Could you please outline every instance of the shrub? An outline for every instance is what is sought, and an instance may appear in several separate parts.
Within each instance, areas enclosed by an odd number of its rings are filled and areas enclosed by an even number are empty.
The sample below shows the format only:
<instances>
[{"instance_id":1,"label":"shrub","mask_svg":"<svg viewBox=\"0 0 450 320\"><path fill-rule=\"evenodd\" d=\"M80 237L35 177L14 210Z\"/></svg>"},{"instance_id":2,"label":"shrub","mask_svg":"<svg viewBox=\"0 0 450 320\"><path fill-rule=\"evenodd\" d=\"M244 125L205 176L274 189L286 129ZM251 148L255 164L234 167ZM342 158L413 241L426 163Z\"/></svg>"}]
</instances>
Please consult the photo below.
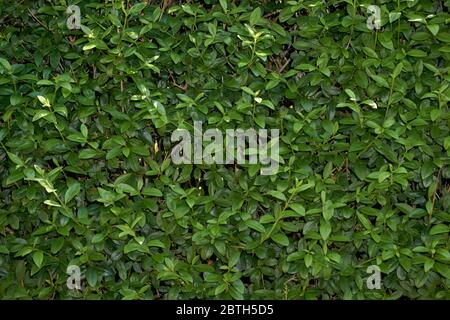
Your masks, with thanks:
<instances>
[{"instance_id":1,"label":"shrub","mask_svg":"<svg viewBox=\"0 0 450 320\"><path fill-rule=\"evenodd\" d=\"M237 1L115 1L55 0L19 1L5 0L0 3L0 183L0 298L64 299L68 298L151 299L201 298L262 299L304 299L449 298L450 274L449 230L450 208L449 60L450 54L449 1ZM178 127L192 131L193 121L202 121L204 129L280 129L279 169L275 175L260 175L261 164L174 164L169 156L174 144L170 136ZM81 267L83 291L67 289L67 267L73 265ZM381 289L369 290L366 285L367 266L378 265L382 273ZM370 29L367 24L369 4L380 6L381 28ZM81 16L81 29L68 29L67 22L75 12L66 13L68 5L78 5Z\"/></svg>"}]
</instances>

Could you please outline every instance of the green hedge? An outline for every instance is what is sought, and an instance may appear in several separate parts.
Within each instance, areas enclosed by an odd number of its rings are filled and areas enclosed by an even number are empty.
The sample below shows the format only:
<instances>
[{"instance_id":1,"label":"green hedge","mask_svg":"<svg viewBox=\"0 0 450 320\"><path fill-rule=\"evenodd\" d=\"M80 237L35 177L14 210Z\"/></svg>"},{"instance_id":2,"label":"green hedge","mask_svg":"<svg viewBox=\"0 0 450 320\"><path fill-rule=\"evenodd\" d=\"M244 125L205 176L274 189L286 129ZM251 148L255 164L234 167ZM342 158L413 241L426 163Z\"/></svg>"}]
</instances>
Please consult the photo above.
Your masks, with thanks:
<instances>
[{"instance_id":1,"label":"green hedge","mask_svg":"<svg viewBox=\"0 0 450 320\"><path fill-rule=\"evenodd\" d=\"M71 298L148 299L204 298L241 299L397 299L450 298L450 213L450 156L449 70L450 44L448 0L274 1L171 1L3 0L0 5L0 298L66 299ZM174 165L170 157L172 132L178 128L192 129L193 121L202 121L204 129L280 129L280 167L275 175L260 175L261 164L199 165ZM69 290L66 285L68 265L77 265L81 268L83 290ZM82 29L68 30L66 9L71 3L80 7ZM382 273L381 289L367 289L367 266L378 265ZM381 28L372 30L367 25L367 5L378 5L381 10Z\"/></svg>"}]
</instances>

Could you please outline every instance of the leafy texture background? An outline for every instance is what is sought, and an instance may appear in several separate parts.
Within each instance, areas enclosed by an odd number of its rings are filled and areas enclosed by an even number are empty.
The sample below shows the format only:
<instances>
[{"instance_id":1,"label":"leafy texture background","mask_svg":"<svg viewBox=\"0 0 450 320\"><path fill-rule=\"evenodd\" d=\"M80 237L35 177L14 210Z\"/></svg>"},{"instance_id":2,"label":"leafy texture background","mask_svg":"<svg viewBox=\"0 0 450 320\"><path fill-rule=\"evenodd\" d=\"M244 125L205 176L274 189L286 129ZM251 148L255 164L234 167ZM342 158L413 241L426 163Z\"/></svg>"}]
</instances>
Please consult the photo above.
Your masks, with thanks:
<instances>
[{"instance_id":1,"label":"leafy texture background","mask_svg":"<svg viewBox=\"0 0 450 320\"><path fill-rule=\"evenodd\" d=\"M450 43L448 1L229 1L127 1L3 0L0 7L0 297L6 299L63 299L72 298L149 299L201 298L260 299L448 299L450 282L449 221L450 194L449 73ZM203 121L204 129L265 128L280 129L280 167L277 175L260 176L260 165L174 165L170 162L171 134L177 127L191 130L194 120ZM82 272L83 291L67 290L67 266L78 265ZM366 289L366 268L377 264L382 270L382 289ZM80 6L82 29L68 30L66 9L71 3ZM367 7L373 3L381 8L381 29L371 31L367 26Z\"/></svg>"}]
</instances>

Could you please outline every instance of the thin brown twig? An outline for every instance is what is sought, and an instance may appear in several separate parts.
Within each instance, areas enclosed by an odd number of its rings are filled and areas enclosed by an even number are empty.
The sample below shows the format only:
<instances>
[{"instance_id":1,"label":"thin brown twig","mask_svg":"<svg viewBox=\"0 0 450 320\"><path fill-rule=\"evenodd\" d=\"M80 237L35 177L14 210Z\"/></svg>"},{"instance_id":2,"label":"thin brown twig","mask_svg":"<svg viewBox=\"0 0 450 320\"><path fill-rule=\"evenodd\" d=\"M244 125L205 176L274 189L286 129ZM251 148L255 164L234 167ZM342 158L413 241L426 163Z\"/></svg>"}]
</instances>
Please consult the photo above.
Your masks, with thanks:
<instances>
[{"instance_id":1,"label":"thin brown twig","mask_svg":"<svg viewBox=\"0 0 450 320\"><path fill-rule=\"evenodd\" d=\"M188 87L187 83L186 83L183 85L179 85L176 81L171 72L169 72L169 75L172 81L172 84L177 87L183 90L184 91L186 91Z\"/></svg>"},{"instance_id":2,"label":"thin brown twig","mask_svg":"<svg viewBox=\"0 0 450 320\"><path fill-rule=\"evenodd\" d=\"M288 58L284 64L285 65L282 65L280 69L279 68L278 73L280 73L280 75L289 63L290 62L290 58Z\"/></svg>"},{"instance_id":3,"label":"thin brown twig","mask_svg":"<svg viewBox=\"0 0 450 320\"><path fill-rule=\"evenodd\" d=\"M442 168L440 168L438 174L436 182L436 185L433 193L432 202L432 209L430 215L430 224L431 222L431 217L434 210L435 203L437 191L438 190L439 182L441 174Z\"/></svg>"},{"instance_id":4,"label":"thin brown twig","mask_svg":"<svg viewBox=\"0 0 450 320\"><path fill-rule=\"evenodd\" d=\"M28 12L31 14L32 18L47 30L49 31L49 28L34 15L32 11L28 8Z\"/></svg>"}]
</instances>

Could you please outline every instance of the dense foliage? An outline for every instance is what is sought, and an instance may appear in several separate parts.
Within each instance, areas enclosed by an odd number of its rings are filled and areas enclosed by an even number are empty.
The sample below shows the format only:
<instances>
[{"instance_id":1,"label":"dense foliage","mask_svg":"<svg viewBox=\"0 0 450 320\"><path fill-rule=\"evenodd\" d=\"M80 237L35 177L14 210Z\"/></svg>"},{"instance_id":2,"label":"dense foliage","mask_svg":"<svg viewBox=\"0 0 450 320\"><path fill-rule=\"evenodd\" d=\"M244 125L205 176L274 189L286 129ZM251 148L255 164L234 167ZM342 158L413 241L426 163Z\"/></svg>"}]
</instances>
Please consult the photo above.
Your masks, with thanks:
<instances>
[{"instance_id":1,"label":"dense foliage","mask_svg":"<svg viewBox=\"0 0 450 320\"><path fill-rule=\"evenodd\" d=\"M413 0L258 1L212 0L199 1L39 0L3 0L0 6L0 298L64 299L69 298L151 299L199 298L252 299L397 299L450 298L450 197L449 60L450 56L449 1ZM177 128L192 129L193 121L202 120L205 128L280 128L280 168L275 175L260 175L261 165L174 165L170 158L172 132ZM83 291L69 290L66 285L68 265L81 267ZM367 266L378 265L382 273L382 289L369 290L366 286ZM82 29L68 30L66 8L72 4L80 6ZM381 7L381 28L372 30L367 27L367 7L372 4Z\"/></svg>"}]
</instances>

